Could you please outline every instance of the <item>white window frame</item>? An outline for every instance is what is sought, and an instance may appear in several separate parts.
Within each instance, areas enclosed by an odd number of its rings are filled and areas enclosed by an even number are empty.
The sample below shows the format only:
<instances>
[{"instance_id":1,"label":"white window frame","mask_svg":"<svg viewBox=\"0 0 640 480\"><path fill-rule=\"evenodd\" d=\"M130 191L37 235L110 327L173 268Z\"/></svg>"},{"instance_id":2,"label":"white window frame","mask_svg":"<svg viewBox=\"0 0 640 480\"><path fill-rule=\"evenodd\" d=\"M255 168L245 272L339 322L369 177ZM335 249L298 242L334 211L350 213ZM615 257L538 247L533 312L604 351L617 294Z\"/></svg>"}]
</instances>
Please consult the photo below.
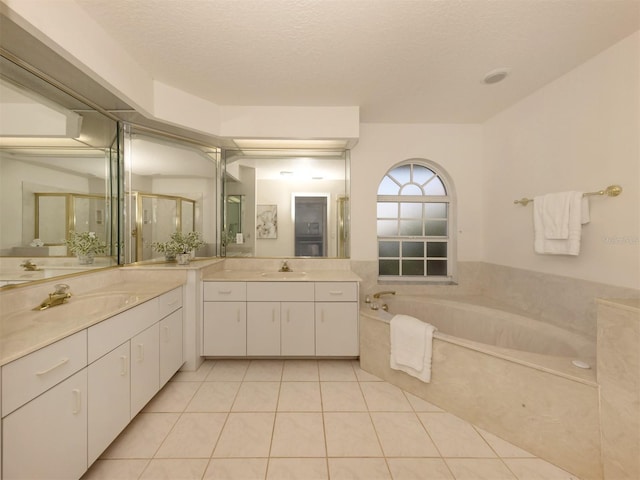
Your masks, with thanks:
<instances>
[{"instance_id":1,"label":"white window frame","mask_svg":"<svg viewBox=\"0 0 640 480\"><path fill-rule=\"evenodd\" d=\"M418 165L427 168L435 173L444 186L447 195L377 195L376 208L379 202L405 203L447 203L447 234L443 236L419 236L403 235L377 236L378 279L378 283L411 283L434 284L453 284L457 282L457 212L456 197L453 182L448 173L437 163L421 158L411 158L393 165L385 174L379 183L383 182L385 177L395 169L404 165ZM433 260L446 258L447 264L447 275L426 275L427 271L422 275L380 275L380 261L386 258L380 256L380 241L399 241L399 257L388 257L397 258L401 269L403 259L402 250L402 243L408 241L416 241L425 243L424 257L406 257L410 258L421 258L426 261L430 259L427 255L426 246L427 242L443 242L447 244L447 257L434 257ZM376 213L376 229L379 218Z\"/></svg>"}]
</instances>

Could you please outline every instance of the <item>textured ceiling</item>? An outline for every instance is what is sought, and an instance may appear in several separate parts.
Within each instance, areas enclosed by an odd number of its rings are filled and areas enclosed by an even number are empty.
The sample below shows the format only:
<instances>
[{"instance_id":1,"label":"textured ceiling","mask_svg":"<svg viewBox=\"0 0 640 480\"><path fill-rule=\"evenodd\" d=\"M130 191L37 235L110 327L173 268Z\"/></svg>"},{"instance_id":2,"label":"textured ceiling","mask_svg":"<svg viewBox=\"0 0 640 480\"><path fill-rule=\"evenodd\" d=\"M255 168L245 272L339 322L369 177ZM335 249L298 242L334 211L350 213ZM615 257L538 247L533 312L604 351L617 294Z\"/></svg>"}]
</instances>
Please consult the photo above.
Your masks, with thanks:
<instances>
[{"instance_id":1,"label":"textured ceiling","mask_svg":"<svg viewBox=\"0 0 640 480\"><path fill-rule=\"evenodd\" d=\"M481 122L573 68L640 28L640 0L196 0L75 0L136 59L143 68L160 81L222 105L338 106L359 105L362 122ZM484 85L481 80L488 71L503 67L510 69L510 76L500 84Z\"/></svg>"}]
</instances>

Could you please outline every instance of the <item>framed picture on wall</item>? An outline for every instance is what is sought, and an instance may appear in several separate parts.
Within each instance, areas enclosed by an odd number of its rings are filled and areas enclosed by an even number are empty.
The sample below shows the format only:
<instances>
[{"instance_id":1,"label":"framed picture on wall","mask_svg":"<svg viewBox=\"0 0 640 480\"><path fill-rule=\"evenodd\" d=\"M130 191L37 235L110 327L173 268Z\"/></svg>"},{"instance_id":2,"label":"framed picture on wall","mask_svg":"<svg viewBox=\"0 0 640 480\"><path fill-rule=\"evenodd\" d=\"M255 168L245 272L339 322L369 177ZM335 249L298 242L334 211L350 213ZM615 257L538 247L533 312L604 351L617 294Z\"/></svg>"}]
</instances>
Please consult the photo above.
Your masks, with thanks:
<instances>
[{"instance_id":1,"label":"framed picture on wall","mask_svg":"<svg viewBox=\"0 0 640 480\"><path fill-rule=\"evenodd\" d=\"M257 205L256 220L256 239L277 239L277 205Z\"/></svg>"}]
</instances>

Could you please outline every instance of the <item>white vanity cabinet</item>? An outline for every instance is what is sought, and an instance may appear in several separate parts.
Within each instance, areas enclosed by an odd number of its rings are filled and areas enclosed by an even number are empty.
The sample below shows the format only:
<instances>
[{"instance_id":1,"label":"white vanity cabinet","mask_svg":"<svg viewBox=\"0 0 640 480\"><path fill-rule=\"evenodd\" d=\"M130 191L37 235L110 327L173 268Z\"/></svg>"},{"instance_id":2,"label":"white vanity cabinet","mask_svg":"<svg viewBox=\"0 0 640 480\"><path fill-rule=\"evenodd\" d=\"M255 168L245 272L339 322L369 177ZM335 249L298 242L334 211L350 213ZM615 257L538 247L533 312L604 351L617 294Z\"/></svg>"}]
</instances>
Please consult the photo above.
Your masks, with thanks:
<instances>
[{"instance_id":1,"label":"white vanity cabinet","mask_svg":"<svg viewBox=\"0 0 640 480\"><path fill-rule=\"evenodd\" d=\"M130 340L131 390L131 404L130 419L136 416L149 401L156 394L160 387L160 331L159 324L156 323L135 336Z\"/></svg>"},{"instance_id":2,"label":"white vanity cabinet","mask_svg":"<svg viewBox=\"0 0 640 480\"><path fill-rule=\"evenodd\" d=\"M127 341L88 366L88 465L92 464L126 426L131 420L130 400L131 392L130 357L130 342Z\"/></svg>"},{"instance_id":3,"label":"white vanity cabinet","mask_svg":"<svg viewBox=\"0 0 640 480\"><path fill-rule=\"evenodd\" d=\"M223 281L205 281L203 285L203 355L223 357L236 356L248 356L353 357L359 355L358 340L358 282L268 281L227 282Z\"/></svg>"},{"instance_id":4,"label":"white vanity cabinet","mask_svg":"<svg viewBox=\"0 0 640 480\"><path fill-rule=\"evenodd\" d=\"M314 327L314 284L309 282L252 282L247 284L247 356L315 356Z\"/></svg>"},{"instance_id":5,"label":"white vanity cabinet","mask_svg":"<svg viewBox=\"0 0 640 480\"><path fill-rule=\"evenodd\" d=\"M356 282L317 282L315 286L316 309L315 313L316 323L315 337L316 341L316 356L359 356L358 302L358 290Z\"/></svg>"},{"instance_id":6,"label":"white vanity cabinet","mask_svg":"<svg viewBox=\"0 0 640 480\"><path fill-rule=\"evenodd\" d=\"M246 340L247 330L246 307L246 282L203 282L203 356L246 356Z\"/></svg>"},{"instance_id":7,"label":"white vanity cabinet","mask_svg":"<svg viewBox=\"0 0 640 480\"><path fill-rule=\"evenodd\" d=\"M162 319L159 323L159 354L160 362L159 369L160 381L159 388L162 388L184 363L183 348L183 320L182 309L179 309Z\"/></svg>"},{"instance_id":8,"label":"white vanity cabinet","mask_svg":"<svg viewBox=\"0 0 640 480\"><path fill-rule=\"evenodd\" d=\"M79 478L87 468L87 352L86 331L82 331L14 361L2 367L2 389L3 479L58 479Z\"/></svg>"}]
</instances>

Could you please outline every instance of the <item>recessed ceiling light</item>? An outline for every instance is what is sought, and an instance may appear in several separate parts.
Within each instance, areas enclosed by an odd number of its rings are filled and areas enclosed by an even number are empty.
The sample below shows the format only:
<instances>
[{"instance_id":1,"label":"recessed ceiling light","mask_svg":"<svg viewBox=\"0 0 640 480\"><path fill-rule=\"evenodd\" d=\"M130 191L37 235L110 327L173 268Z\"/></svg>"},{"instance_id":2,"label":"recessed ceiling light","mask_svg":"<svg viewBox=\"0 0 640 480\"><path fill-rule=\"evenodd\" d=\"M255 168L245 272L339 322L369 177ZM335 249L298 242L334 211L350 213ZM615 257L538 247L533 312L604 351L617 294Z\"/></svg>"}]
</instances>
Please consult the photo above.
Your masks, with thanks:
<instances>
[{"instance_id":1,"label":"recessed ceiling light","mask_svg":"<svg viewBox=\"0 0 640 480\"><path fill-rule=\"evenodd\" d=\"M293 175L293 172L291 171L280 171L280 175L285 176Z\"/></svg>"},{"instance_id":2,"label":"recessed ceiling light","mask_svg":"<svg viewBox=\"0 0 640 480\"><path fill-rule=\"evenodd\" d=\"M499 82L505 79L509 75L509 70L505 68L499 68L501 69L496 69L486 74L483 80L484 84L494 84Z\"/></svg>"}]
</instances>

